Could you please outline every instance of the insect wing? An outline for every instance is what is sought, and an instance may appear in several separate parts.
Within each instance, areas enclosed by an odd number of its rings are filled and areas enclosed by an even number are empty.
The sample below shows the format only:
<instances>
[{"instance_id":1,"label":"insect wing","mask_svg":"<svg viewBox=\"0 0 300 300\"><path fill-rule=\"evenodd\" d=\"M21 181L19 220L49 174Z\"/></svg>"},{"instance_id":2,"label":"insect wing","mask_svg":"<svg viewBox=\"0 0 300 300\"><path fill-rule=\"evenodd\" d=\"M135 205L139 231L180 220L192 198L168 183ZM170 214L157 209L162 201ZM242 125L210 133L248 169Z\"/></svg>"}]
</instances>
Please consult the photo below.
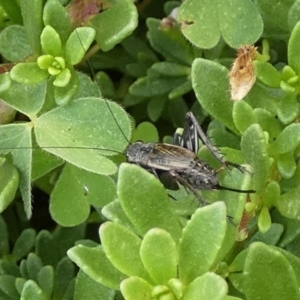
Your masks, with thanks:
<instances>
[{"instance_id":1,"label":"insect wing","mask_svg":"<svg viewBox=\"0 0 300 300\"><path fill-rule=\"evenodd\" d=\"M187 149L174 145L168 144L157 144L149 156L148 167L150 168L162 170L167 171L177 169L175 170L187 169L196 158L196 154L192 152Z\"/></svg>"}]
</instances>

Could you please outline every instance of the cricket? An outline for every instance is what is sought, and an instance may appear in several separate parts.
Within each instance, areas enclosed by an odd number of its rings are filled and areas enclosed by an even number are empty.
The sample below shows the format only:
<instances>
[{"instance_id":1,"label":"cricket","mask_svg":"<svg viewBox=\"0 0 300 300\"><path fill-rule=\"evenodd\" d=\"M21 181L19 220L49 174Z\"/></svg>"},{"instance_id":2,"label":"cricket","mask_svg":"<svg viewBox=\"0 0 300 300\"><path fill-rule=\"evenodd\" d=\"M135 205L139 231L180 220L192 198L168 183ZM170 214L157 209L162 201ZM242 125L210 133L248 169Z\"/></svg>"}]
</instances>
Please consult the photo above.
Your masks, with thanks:
<instances>
[{"instance_id":1,"label":"cricket","mask_svg":"<svg viewBox=\"0 0 300 300\"><path fill-rule=\"evenodd\" d=\"M110 126L113 122L120 132L121 139L129 145L124 154L128 162L139 166L145 169L157 177L167 189L177 189L182 186L196 197L202 206L209 204L200 194L199 191L204 190L226 190L241 193L253 193L253 190L240 190L229 187L222 186L219 182L218 177L218 173L231 167L236 168L242 172L248 172L244 167L224 159L220 154L217 148L215 148L205 134L193 113L189 111L186 115L186 121L182 135L174 134L173 144L159 143L130 142L127 134L123 132L122 125L115 116L113 106L108 100L104 99L107 110L106 114L110 114L111 122L109 126L103 126L102 132L111 132ZM69 129L61 132L65 139L64 145L56 144L55 137L48 139L45 143L44 134L39 134L36 130L36 139L41 148L62 158L71 163L77 162L76 153L80 153L80 157L85 151L84 158L90 161L85 169L93 172L97 162L91 161L89 155L93 152L105 153L110 155L121 152L116 149L96 146L93 145L92 140L97 136L96 132L90 135L91 139L90 145L79 146L81 137L77 137L75 145L73 144L74 138L67 138L71 134L72 137L71 126ZM207 163L198 157L199 143L200 139L217 160L222 164L221 168L215 170ZM11 149L15 154L18 149L24 151L35 148L33 146L22 145ZM93 77L95 77L95 70L88 59L87 63ZM1 148L2 153L9 149ZM4 135L5 140L11 137ZM78 36L79 42L81 43L79 35ZM62 149L64 154L60 154ZM104 163L100 160L99 164ZM66 109L63 107L58 109Z\"/></svg>"}]
</instances>

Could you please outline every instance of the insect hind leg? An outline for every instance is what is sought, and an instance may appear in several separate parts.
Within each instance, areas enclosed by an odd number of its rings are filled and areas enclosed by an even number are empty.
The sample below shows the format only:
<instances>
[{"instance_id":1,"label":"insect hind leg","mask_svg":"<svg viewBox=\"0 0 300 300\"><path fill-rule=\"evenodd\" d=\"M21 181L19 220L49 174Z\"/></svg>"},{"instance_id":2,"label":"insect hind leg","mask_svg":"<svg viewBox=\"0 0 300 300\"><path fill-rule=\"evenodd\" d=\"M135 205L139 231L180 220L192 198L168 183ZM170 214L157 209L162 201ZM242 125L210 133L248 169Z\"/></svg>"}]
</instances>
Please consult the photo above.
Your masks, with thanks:
<instances>
[{"instance_id":1,"label":"insect hind leg","mask_svg":"<svg viewBox=\"0 0 300 300\"><path fill-rule=\"evenodd\" d=\"M186 115L187 122L188 124L192 123L197 133L197 135L202 141L214 156L220 163L226 167L231 166L236 168L243 173L246 172L244 171L251 173L246 168L240 165L226 160L220 153L212 144L202 129L193 113L189 111ZM222 169L221 167L220 170Z\"/></svg>"}]
</instances>

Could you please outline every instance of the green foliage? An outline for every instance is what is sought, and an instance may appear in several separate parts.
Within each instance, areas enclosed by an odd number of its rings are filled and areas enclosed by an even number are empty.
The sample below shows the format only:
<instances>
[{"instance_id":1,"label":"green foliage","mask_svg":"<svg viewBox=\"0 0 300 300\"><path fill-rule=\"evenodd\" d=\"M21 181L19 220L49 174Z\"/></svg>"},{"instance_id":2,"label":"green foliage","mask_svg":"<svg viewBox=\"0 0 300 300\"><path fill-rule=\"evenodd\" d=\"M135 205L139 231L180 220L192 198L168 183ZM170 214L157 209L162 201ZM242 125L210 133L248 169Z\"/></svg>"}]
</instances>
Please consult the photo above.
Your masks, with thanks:
<instances>
[{"instance_id":1,"label":"green foliage","mask_svg":"<svg viewBox=\"0 0 300 300\"><path fill-rule=\"evenodd\" d=\"M213 299L299 299L300 258L300 163L299 105L300 83L300 12L298 0L223 0L146 1L136 4L130 0L100 2L95 1L31 0L0 0L0 52L5 62L0 67L0 96L4 102L0 117L0 211L5 219L0 218L0 299L129 299L180 300ZM186 112L192 110L214 144L218 146L227 160L244 165L247 173L231 168L222 172L222 166L203 145L198 156L217 170L220 186L256 192L248 194L229 191L200 191L202 196L210 205L199 208L198 201L183 188L169 192L154 175L137 165L124 163L124 154L129 143L139 140L150 143L171 140L170 135L184 125ZM236 54L232 49L247 44L258 46L254 67L257 81L248 95L240 102L231 101L228 73ZM50 197L47 212L57 224L53 232L30 228L36 226L25 220L35 216L35 206L43 200L36 198L32 201L32 184ZM100 243L89 240L84 228L94 223L103 223L99 230ZM95 75L96 84L86 73ZM74 263L81 269L76 276Z\"/></svg>"}]
</instances>

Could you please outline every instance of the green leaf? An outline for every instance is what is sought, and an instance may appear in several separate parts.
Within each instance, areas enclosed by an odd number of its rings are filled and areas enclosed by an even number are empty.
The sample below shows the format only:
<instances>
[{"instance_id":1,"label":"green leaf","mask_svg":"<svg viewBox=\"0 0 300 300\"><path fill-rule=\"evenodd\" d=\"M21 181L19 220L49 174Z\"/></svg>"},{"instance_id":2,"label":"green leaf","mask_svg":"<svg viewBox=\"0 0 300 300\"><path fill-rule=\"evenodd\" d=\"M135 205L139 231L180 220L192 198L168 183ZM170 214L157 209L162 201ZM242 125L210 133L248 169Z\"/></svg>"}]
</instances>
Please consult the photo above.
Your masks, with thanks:
<instances>
[{"instance_id":1,"label":"green leaf","mask_svg":"<svg viewBox=\"0 0 300 300\"><path fill-rule=\"evenodd\" d=\"M227 223L226 216L226 205L222 202L218 202L211 205L198 209L192 216L183 231L179 251L179 277L186 285L189 284L199 276L200 276L207 272L211 268L222 245L223 240L225 236ZM203 224L207 224L204 227Z\"/></svg>"},{"instance_id":2,"label":"green leaf","mask_svg":"<svg viewBox=\"0 0 300 300\"><path fill-rule=\"evenodd\" d=\"M255 66L255 73L258 79L259 79L265 84L268 86L276 88L280 88L280 83L282 80L282 76L279 72L273 65L268 62L255 60L254 62Z\"/></svg>"},{"instance_id":3,"label":"green leaf","mask_svg":"<svg viewBox=\"0 0 300 300\"><path fill-rule=\"evenodd\" d=\"M60 37L53 27L46 25L41 34L41 44L43 51L44 54L48 54L53 56L54 57L58 56L62 56L62 45Z\"/></svg>"},{"instance_id":4,"label":"green leaf","mask_svg":"<svg viewBox=\"0 0 300 300\"><path fill-rule=\"evenodd\" d=\"M65 48L65 56L67 61L72 65L78 64L83 58L86 52L90 46L94 39L96 33L94 29L90 27L79 27L72 32L66 43Z\"/></svg>"},{"instance_id":5,"label":"green leaf","mask_svg":"<svg viewBox=\"0 0 300 300\"><path fill-rule=\"evenodd\" d=\"M272 245L276 245L280 239L285 229L283 225L281 224L272 223L270 226L267 223L265 224L269 226L268 231L265 232L265 233L260 230L255 233L248 242L249 245L254 242L259 241L265 243L263 244ZM267 218L270 218L270 216L267 216Z\"/></svg>"},{"instance_id":6,"label":"green leaf","mask_svg":"<svg viewBox=\"0 0 300 300\"><path fill-rule=\"evenodd\" d=\"M12 254L15 260L16 261L17 261L24 257L28 255L29 252L33 249L36 236L35 230L31 229L26 229L22 231L22 232L15 243L14 248L13 246Z\"/></svg>"},{"instance_id":7,"label":"green leaf","mask_svg":"<svg viewBox=\"0 0 300 300\"><path fill-rule=\"evenodd\" d=\"M248 299L264 299L266 300L299 299L300 296L297 279L294 271L287 259L279 252L268 246L258 242L251 245L246 259L244 272L245 280L244 288L245 294Z\"/></svg>"},{"instance_id":8,"label":"green leaf","mask_svg":"<svg viewBox=\"0 0 300 300\"><path fill-rule=\"evenodd\" d=\"M263 206L259 215L258 222L259 231L262 231L260 232L265 233L270 230L271 226L271 219L269 211L267 206Z\"/></svg>"},{"instance_id":9,"label":"green leaf","mask_svg":"<svg viewBox=\"0 0 300 300\"><path fill-rule=\"evenodd\" d=\"M9 254L10 249L9 245L8 236L8 230L5 222L2 216L0 214L0 238L2 242L0 245L0 253L1 257L6 256L4 255Z\"/></svg>"},{"instance_id":10,"label":"green leaf","mask_svg":"<svg viewBox=\"0 0 300 300\"><path fill-rule=\"evenodd\" d=\"M40 55L41 51L40 36L44 26L43 25L42 14L43 6L43 2L39 0L20 0L21 11L25 28L27 33L27 36L33 52L38 55Z\"/></svg>"},{"instance_id":11,"label":"green leaf","mask_svg":"<svg viewBox=\"0 0 300 300\"><path fill-rule=\"evenodd\" d=\"M197 99L205 110L215 118L222 122L226 126L233 131L236 132L236 129L233 120L232 116L233 102L230 98L229 89L228 75L228 71L226 68L215 62L199 58L195 59L192 65L192 73L191 75L193 88L196 94Z\"/></svg>"},{"instance_id":12,"label":"green leaf","mask_svg":"<svg viewBox=\"0 0 300 300\"><path fill-rule=\"evenodd\" d=\"M86 198L86 186L78 182L80 179L80 169L78 175L77 168L67 164L64 169L57 182L51 194L50 203L50 210L52 218L59 224L63 226L74 226L79 224L85 221L89 215L90 211L90 206Z\"/></svg>"},{"instance_id":13,"label":"green leaf","mask_svg":"<svg viewBox=\"0 0 300 300\"><path fill-rule=\"evenodd\" d=\"M181 64L169 62L163 61L165 62L158 62L153 64L149 70L150 73L153 69L153 71L163 76L174 77L187 76L189 75L191 70L190 67Z\"/></svg>"},{"instance_id":14,"label":"green leaf","mask_svg":"<svg viewBox=\"0 0 300 300\"><path fill-rule=\"evenodd\" d=\"M149 229L156 227L163 229L169 232L177 244L181 234L181 229L176 216L173 212L171 204L165 189L155 176L138 166L124 163L120 167L117 188L119 200L125 213L140 235L144 235Z\"/></svg>"},{"instance_id":15,"label":"green leaf","mask_svg":"<svg viewBox=\"0 0 300 300\"><path fill-rule=\"evenodd\" d=\"M296 164L294 156L292 152L287 152L289 153L280 154L278 157L277 164L278 170L282 176L284 178L288 179L294 176L296 169Z\"/></svg>"},{"instance_id":16,"label":"green leaf","mask_svg":"<svg viewBox=\"0 0 300 300\"><path fill-rule=\"evenodd\" d=\"M54 271L52 266L46 266L42 267L37 276L37 281L40 287L43 291L47 298L50 298L53 290L54 282Z\"/></svg>"},{"instance_id":17,"label":"green leaf","mask_svg":"<svg viewBox=\"0 0 300 300\"><path fill-rule=\"evenodd\" d=\"M247 163L251 164L253 171L253 188L257 193L261 193L265 188L268 180L269 170L269 160L266 141L265 136L261 128L258 124L253 124L247 129L242 137L241 144L241 149L245 159Z\"/></svg>"},{"instance_id":18,"label":"green leaf","mask_svg":"<svg viewBox=\"0 0 300 300\"><path fill-rule=\"evenodd\" d=\"M11 106L29 117L34 117L39 111L43 105L45 100L47 87L46 82L42 82L38 84L30 85L12 82L11 87L7 90L1 94L1 98Z\"/></svg>"},{"instance_id":19,"label":"green leaf","mask_svg":"<svg viewBox=\"0 0 300 300\"><path fill-rule=\"evenodd\" d=\"M115 45L119 43L125 38L131 34L138 24L138 17L137 8L131 0L125 0L116 2L108 9L99 14L90 20L90 24L95 28L96 32L96 36L95 38L100 47L104 51L108 51L112 49Z\"/></svg>"},{"instance_id":20,"label":"green leaf","mask_svg":"<svg viewBox=\"0 0 300 300\"><path fill-rule=\"evenodd\" d=\"M65 257L61 259L56 267L55 272L55 282L54 289L52 295L53 299L66 299L71 300L72 298L67 297L63 296L69 291L66 289L69 289L72 283L70 282L74 277L76 273L75 272L75 267L73 263L71 262L69 258Z\"/></svg>"},{"instance_id":21,"label":"green leaf","mask_svg":"<svg viewBox=\"0 0 300 300\"><path fill-rule=\"evenodd\" d=\"M233 48L237 48L244 44L252 44L258 40L263 30L263 22L258 10L252 2L248 0L230 0L225 2L221 0L210 1L206 0L200 2L196 0L187 0L180 6L179 19L184 25L182 28L182 32L189 41L200 48L211 48L215 46L222 36L226 43Z\"/></svg>"},{"instance_id":22,"label":"green leaf","mask_svg":"<svg viewBox=\"0 0 300 300\"><path fill-rule=\"evenodd\" d=\"M293 0L254 0L260 12L264 22L264 37L268 39L278 39L287 40L290 35L290 30L288 24L288 13L291 7L295 1Z\"/></svg>"},{"instance_id":23,"label":"green leaf","mask_svg":"<svg viewBox=\"0 0 300 300\"><path fill-rule=\"evenodd\" d=\"M1 6L13 22L14 23L21 24L22 22L22 18L19 4L18 3L20 2L13 0L1 0Z\"/></svg>"},{"instance_id":24,"label":"green leaf","mask_svg":"<svg viewBox=\"0 0 300 300\"><path fill-rule=\"evenodd\" d=\"M5 158L0 158L0 210L1 214L13 200L15 196L18 187L19 179L19 174L16 168L9 163Z\"/></svg>"},{"instance_id":25,"label":"green leaf","mask_svg":"<svg viewBox=\"0 0 300 300\"><path fill-rule=\"evenodd\" d=\"M131 277L122 281L121 286L121 291L126 300L134 300L138 299L143 300L151 300L153 299L152 294L153 287L147 282L141 278L137 277Z\"/></svg>"},{"instance_id":26,"label":"green leaf","mask_svg":"<svg viewBox=\"0 0 300 300\"><path fill-rule=\"evenodd\" d=\"M74 300L80 300L84 299L95 300L99 300L99 296L100 294L102 298L106 300L114 300L115 298L115 291L104 286L99 283L98 283L85 274L83 271L79 271L76 279L76 283L74 295Z\"/></svg>"},{"instance_id":27,"label":"green leaf","mask_svg":"<svg viewBox=\"0 0 300 300\"><path fill-rule=\"evenodd\" d=\"M19 63L15 66L14 66L10 72L10 76L12 80L16 81L16 82L28 85L38 84L45 80L49 77L49 73L45 70L41 69L36 62L28 62L26 63Z\"/></svg>"},{"instance_id":28,"label":"green leaf","mask_svg":"<svg viewBox=\"0 0 300 300\"><path fill-rule=\"evenodd\" d=\"M68 38L71 33L71 24L69 16L67 11L64 6L59 2L61 1L47 1L44 7L43 14L43 20L45 25L49 25L54 28L57 33L58 33L63 44L67 41Z\"/></svg>"},{"instance_id":29,"label":"green leaf","mask_svg":"<svg viewBox=\"0 0 300 300\"><path fill-rule=\"evenodd\" d=\"M0 276L0 292L2 292L5 294L5 298L3 299L18 299L16 298L20 296L19 295L14 284L15 282L15 277L10 275L2 274Z\"/></svg>"},{"instance_id":30,"label":"green leaf","mask_svg":"<svg viewBox=\"0 0 300 300\"><path fill-rule=\"evenodd\" d=\"M111 263L106 256L104 252L101 247L93 248L89 248L82 245L78 245L68 250L67 254L72 261L79 267L81 268L83 272L89 276L94 280L99 283L109 288L119 290L121 281L127 277L115 268Z\"/></svg>"},{"instance_id":31,"label":"green leaf","mask_svg":"<svg viewBox=\"0 0 300 300\"><path fill-rule=\"evenodd\" d=\"M142 241L140 249L140 254L143 264L145 268L153 279L154 279L156 284L167 284L170 279L177 277L177 273L178 255L176 247L176 244L168 232L165 231L158 228L153 228L147 232ZM154 250L159 248L159 251Z\"/></svg>"},{"instance_id":32,"label":"green leaf","mask_svg":"<svg viewBox=\"0 0 300 300\"><path fill-rule=\"evenodd\" d=\"M127 140L130 135L131 125L127 115L119 106L114 103L98 98L81 98L65 106L54 109L47 113L40 116L35 123L35 131L37 143L47 151L52 153L85 170L100 174L112 174L116 172L116 166L107 158L102 155L111 155L123 151L127 144Z\"/></svg>"},{"instance_id":33,"label":"green leaf","mask_svg":"<svg viewBox=\"0 0 300 300\"><path fill-rule=\"evenodd\" d=\"M152 143L158 142L159 140L158 132L156 128L152 123L148 122L143 122L139 124L134 131L132 137L132 141L140 141Z\"/></svg>"},{"instance_id":34,"label":"green leaf","mask_svg":"<svg viewBox=\"0 0 300 300\"><path fill-rule=\"evenodd\" d=\"M289 218L296 219L300 219L300 206L299 202L300 192L300 186L297 186L297 187L281 195L279 200L278 201L275 205L282 215Z\"/></svg>"},{"instance_id":35,"label":"green leaf","mask_svg":"<svg viewBox=\"0 0 300 300\"><path fill-rule=\"evenodd\" d=\"M290 123L298 116L299 112L299 103L298 103L296 95L288 93L285 93L285 96L281 98L280 102L278 106L277 113L279 120L284 124L288 124Z\"/></svg>"},{"instance_id":36,"label":"green leaf","mask_svg":"<svg viewBox=\"0 0 300 300\"><path fill-rule=\"evenodd\" d=\"M298 22L295 26L291 34L288 45L288 64L295 70L296 74L300 75L300 59L298 54L297 56L297 49L299 49L300 45L300 22Z\"/></svg>"},{"instance_id":37,"label":"green leaf","mask_svg":"<svg viewBox=\"0 0 300 300\"><path fill-rule=\"evenodd\" d=\"M8 72L6 73L0 74L0 92L1 94L9 89L11 86L12 81L11 81L9 73Z\"/></svg>"},{"instance_id":38,"label":"green leaf","mask_svg":"<svg viewBox=\"0 0 300 300\"><path fill-rule=\"evenodd\" d=\"M167 99L167 97L163 96L158 96L150 99L150 101L147 107L147 112L149 117L151 121L156 122L160 117L162 113L166 103Z\"/></svg>"},{"instance_id":39,"label":"green leaf","mask_svg":"<svg viewBox=\"0 0 300 300\"><path fill-rule=\"evenodd\" d=\"M219 300L223 300L226 295L228 291L228 287L225 280L219 276L210 272L208 272L203 275L197 278L188 285L183 295L182 300L190 300L199 299L212 300L210 299Z\"/></svg>"},{"instance_id":40,"label":"green leaf","mask_svg":"<svg viewBox=\"0 0 300 300\"><path fill-rule=\"evenodd\" d=\"M147 35L150 43L152 47L170 61L175 62L189 66L193 61L195 55L192 47L185 38L182 34L180 27L174 24L165 28L162 26L161 20L150 18L148 18L146 22L149 31Z\"/></svg>"},{"instance_id":41,"label":"green leaf","mask_svg":"<svg viewBox=\"0 0 300 300\"><path fill-rule=\"evenodd\" d=\"M38 300L47 300L46 296L43 293L43 292L37 284L32 280L27 280L23 287L23 289L21 295L20 300L29 300L33 299Z\"/></svg>"},{"instance_id":42,"label":"green leaf","mask_svg":"<svg viewBox=\"0 0 300 300\"><path fill-rule=\"evenodd\" d=\"M30 279L37 280L38 273L39 273L43 266L43 264L40 258L34 253L29 253L29 254L26 260L26 265L29 276Z\"/></svg>"},{"instance_id":43,"label":"green leaf","mask_svg":"<svg viewBox=\"0 0 300 300\"><path fill-rule=\"evenodd\" d=\"M18 62L23 60L29 56L32 52L27 37L26 32L24 27L19 25L12 25L5 28L0 34L0 51L3 56L9 61L14 62Z\"/></svg>"},{"instance_id":44,"label":"green leaf","mask_svg":"<svg viewBox=\"0 0 300 300\"><path fill-rule=\"evenodd\" d=\"M54 89L55 101L59 106L63 106L67 104L73 99L74 99L74 96L78 89L78 85L79 85L77 73L74 72L74 70L67 69L63 70L66 71L61 76L61 77L58 75L53 82Z\"/></svg>"},{"instance_id":45,"label":"green leaf","mask_svg":"<svg viewBox=\"0 0 300 300\"><path fill-rule=\"evenodd\" d=\"M71 73L69 69L67 68L65 68L58 74L53 82L53 85L56 87L61 88L65 87L69 84L71 77ZM62 102L64 103L59 103L60 105L67 104L67 103ZM77 89L77 86L76 87Z\"/></svg>"},{"instance_id":46,"label":"green leaf","mask_svg":"<svg viewBox=\"0 0 300 300\"><path fill-rule=\"evenodd\" d=\"M178 86L185 82L186 82L186 77L161 77L145 76L147 77L142 77L140 78L131 85L129 90L132 94L136 96L147 97L151 97L163 95L168 93Z\"/></svg>"},{"instance_id":47,"label":"green leaf","mask_svg":"<svg viewBox=\"0 0 300 300\"><path fill-rule=\"evenodd\" d=\"M116 268L123 273L129 276L138 276L148 281L152 281L144 267L141 259L140 254L141 239L131 231L124 227L115 223L107 222L101 226L99 232L102 243L103 248L107 257Z\"/></svg>"},{"instance_id":48,"label":"green leaf","mask_svg":"<svg viewBox=\"0 0 300 300\"><path fill-rule=\"evenodd\" d=\"M299 146L300 142L300 124L296 123L293 123L284 128L283 130L272 145L271 145L270 149L271 153L281 154L291 152L293 151Z\"/></svg>"},{"instance_id":49,"label":"green leaf","mask_svg":"<svg viewBox=\"0 0 300 300\"><path fill-rule=\"evenodd\" d=\"M236 101L238 102L234 102L233 110L232 114L235 125L238 130L243 134L246 129L251 125L255 123L256 123L256 118L254 114L254 111L250 105L244 101Z\"/></svg>"},{"instance_id":50,"label":"green leaf","mask_svg":"<svg viewBox=\"0 0 300 300\"><path fill-rule=\"evenodd\" d=\"M2 126L0 126L0 136L2 151L0 147L1 153L7 153L11 149L14 164L19 171L20 179L20 189L22 197L24 204L24 209L28 218L30 218L31 214L31 166L32 160L31 125L28 123L21 124L13 124Z\"/></svg>"}]
</instances>

